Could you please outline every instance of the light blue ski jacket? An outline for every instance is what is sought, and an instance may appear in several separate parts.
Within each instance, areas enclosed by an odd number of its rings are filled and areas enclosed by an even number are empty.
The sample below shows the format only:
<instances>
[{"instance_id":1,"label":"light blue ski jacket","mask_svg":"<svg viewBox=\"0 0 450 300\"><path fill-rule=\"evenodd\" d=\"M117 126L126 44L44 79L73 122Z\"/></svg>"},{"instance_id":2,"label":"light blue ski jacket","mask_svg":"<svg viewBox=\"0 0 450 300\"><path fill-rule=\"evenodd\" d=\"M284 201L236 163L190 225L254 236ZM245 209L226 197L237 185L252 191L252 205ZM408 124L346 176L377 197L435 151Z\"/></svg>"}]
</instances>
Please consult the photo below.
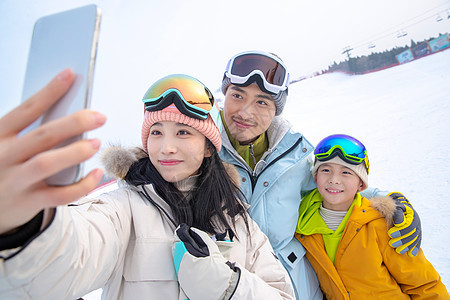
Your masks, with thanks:
<instances>
[{"instance_id":1,"label":"light blue ski jacket","mask_svg":"<svg viewBox=\"0 0 450 300\"><path fill-rule=\"evenodd\" d=\"M275 117L267 131L269 142L269 149L262 157L253 171L232 146L225 130L222 131L223 146L220 155L223 160L236 166L241 176L241 189L250 205L249 212L251 216L268 237L276 254L290 275L296 294L297 299L323 299L315 272L305 257L305 249L294 236L295 229L298 221L298 209L302 195L316 188L315 182L311 173L313 147L302 134L293 132L288 121L280 117Z\"/></svg>"}]
</instances>

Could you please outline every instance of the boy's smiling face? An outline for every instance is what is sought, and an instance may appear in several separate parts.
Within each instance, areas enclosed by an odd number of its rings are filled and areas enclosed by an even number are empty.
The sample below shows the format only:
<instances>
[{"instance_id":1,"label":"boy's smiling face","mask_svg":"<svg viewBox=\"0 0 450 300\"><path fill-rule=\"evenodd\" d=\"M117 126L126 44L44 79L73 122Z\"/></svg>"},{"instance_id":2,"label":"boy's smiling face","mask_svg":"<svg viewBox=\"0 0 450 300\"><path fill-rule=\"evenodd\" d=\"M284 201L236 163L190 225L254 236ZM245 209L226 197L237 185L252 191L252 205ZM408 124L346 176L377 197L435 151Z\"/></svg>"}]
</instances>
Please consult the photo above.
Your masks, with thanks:
<instances>
[{"instance_id":1,"label":"boy's smiling face","mask_svg":"<svg viewBox=\"0 0 450 300\"><path fill-rule=\"evenodd\" d=\"M318 189L323 198L323 206L328 209L338 211L346 211L350 207L357 192L360 192L363 188L363 182L354 171L342 165L334 163L325 163L320 165L314 177L318 187Z\"/></svg>"}]
</instances>

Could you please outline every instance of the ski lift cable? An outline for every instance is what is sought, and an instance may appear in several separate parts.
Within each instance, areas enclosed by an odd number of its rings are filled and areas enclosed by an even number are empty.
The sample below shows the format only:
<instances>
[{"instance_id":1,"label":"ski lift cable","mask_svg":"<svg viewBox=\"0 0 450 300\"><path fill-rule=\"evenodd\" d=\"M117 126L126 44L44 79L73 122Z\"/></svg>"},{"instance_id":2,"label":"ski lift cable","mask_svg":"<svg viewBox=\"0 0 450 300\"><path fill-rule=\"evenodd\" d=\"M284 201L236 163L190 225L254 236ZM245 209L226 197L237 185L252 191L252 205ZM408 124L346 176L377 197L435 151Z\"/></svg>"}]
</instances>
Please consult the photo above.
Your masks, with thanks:
<instances>
[{"instance_id":1,"label":"ski lift cable","mask_svg":"<svg viewBox=\"0 0 450 300\"><path fill-rule=\"evenodd\" d=\"M391 27L391 29L397 29L393 31L392 30L388 32L388 33L377 38L370 39L373 41L376 41L386 37L392 35L395 31L404 30L408 28L416 25L422 22L435 17L435 14L433 14L418 21L414 23L412 23L399 29L399 25L406 23L407 22L404 22L394 27ZM413 18L409 20L412 20L418 18L416 17ZM367 44L367 42L363 43L361 43L362 45ZM445 9L439 12L440 13L446 10ZM388 30L384 31L383 32L383 33L387 31ZM356 47L360 46L358 45L359 46L354 46ZM423 15L422 13L421 15Z\"/></svg>"},{"instance_id":2,"label":"ski lift cable","mask_svg":"<svg viewBox=\"0 0 450 300\"><path fill-rule=\"evenodd\" d=\"M399 30L399 28L402 28L402 25L429 13L429 12L441 7L441 6L446 5L447 5L447 3L443 3L422 13L414 17L404 21L379 33L372 38L371 41L377 41L381 39L391 35L395 32ZM433 12L433 14L423 19L418 22L411 24L407 26L403 26L403 29L413 26L423 21L434 17L436 13L437 12ZM365 45L367 45L368 41L366 41L366 42L358 44L355 48L361 47ZM445 8L440 11L437 13L442 13L449 10L450 8Z\"/></svg>"},{"instance_id":3,"label":"ski lift cable","mask_svg":"<svg viewBox=\"0 0 450 300\"><path fill-rule=\"evenodd\" d=\"M397 30L391 31L377 38L370 39L370 41L375 42L387 37L390 36L396 32L403 31L408 28L416 25L427 20L435 17L436 16L434 12L434 14L420 20L416 22L403 27L403 28L399 30L397 26ZM358 44L354 46L352 46L354 50L355 49L363 47L367 47L365 46L369 43L367 40L366 42ZM439 12L440 13L449 9L445 9ZM418 17L416 16L410 20L416 19ZM391 29L396 28L396 27L391 27ZM387 31L388 30L384 31L383 32L383 33ZM406 22L401 23L402 24ZM407 34L403 35L406 36L406 35Z\"/></svg>"},{"instance_id":4,"label":"ski lift cable","mask_svg":"<svg viewBox=\"0 0 450 300\"><path fill-rule=\"evenodd\" d=\"M410 19L404 21L380 33L381 34L387 31L392 31L390 30L395 29L401 27L402 25L429 13L430 12L444 5L448 5L448 3L443 3L439 5L424 12ZM447 9L448 11L449 7L438 12L439 14ZM434 16L436 13L435 11L432 15Z\"/></svg>"}]
</instances>

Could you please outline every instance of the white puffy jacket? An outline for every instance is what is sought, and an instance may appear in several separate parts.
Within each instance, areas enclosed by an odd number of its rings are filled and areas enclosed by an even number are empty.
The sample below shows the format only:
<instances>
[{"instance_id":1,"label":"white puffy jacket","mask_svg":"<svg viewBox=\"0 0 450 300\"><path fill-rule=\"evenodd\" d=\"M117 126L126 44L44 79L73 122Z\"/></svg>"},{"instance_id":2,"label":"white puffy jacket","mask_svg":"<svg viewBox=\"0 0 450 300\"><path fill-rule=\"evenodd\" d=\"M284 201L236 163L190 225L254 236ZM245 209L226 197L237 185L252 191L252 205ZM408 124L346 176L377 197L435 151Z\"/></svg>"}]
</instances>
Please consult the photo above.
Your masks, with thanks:
<instances>
[{"instance_id":1,"label":"white puffy jacket","mask_svg":"<svg viewBox=\"0 0 450 300\"><path fill-rule=\"evenodd\" d=\"M141 197L138 192L141 188L126 186L93 199L86 198L79 201L79 205L58 207L50 225L27 244L19 248L0 251L0 299L76 299L95 289L103 288L102 299L179 299L179 289L172 257L172 251L174 226L161 211L170 212L170 208L154 191L153 186L147 185L145 189L151 198L160 208ZM249 217L250 236L249 238L242 216L236 220L236 234L240 240L234 238L234 242L217 242L220 250L226 259L237 264L242 269L240 281L232 299L294 299L293 290L288 274L275 256L267 238Z\"/></svg>"}]
</instances>

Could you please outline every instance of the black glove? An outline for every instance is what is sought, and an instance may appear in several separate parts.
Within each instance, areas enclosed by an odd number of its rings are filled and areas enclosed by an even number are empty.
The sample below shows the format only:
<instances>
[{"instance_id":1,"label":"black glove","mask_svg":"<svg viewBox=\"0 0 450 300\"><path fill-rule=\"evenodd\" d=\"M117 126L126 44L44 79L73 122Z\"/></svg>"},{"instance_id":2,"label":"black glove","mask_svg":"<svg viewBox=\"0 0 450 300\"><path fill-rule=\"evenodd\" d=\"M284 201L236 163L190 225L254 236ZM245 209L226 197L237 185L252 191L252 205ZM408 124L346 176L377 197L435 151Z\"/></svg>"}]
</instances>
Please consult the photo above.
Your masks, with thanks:
<instances>
[{"instance_id":1,"label":"black glove","mask_svg":"<svg viewBox=\"0 0 450 300\"><path fill-rule=\"evenodd\" d=\"M420 248L422 236L421 224L419 216L412 206L410 202L406 199L404 195L398 192L391 192L388 196L394 199L396 206L396 210L393 219L393 227L387 232L391 238L389 245L395 248L396 252L401 254L408 253L409 256L416 256Z\"/></svg>"}]
</instances>

